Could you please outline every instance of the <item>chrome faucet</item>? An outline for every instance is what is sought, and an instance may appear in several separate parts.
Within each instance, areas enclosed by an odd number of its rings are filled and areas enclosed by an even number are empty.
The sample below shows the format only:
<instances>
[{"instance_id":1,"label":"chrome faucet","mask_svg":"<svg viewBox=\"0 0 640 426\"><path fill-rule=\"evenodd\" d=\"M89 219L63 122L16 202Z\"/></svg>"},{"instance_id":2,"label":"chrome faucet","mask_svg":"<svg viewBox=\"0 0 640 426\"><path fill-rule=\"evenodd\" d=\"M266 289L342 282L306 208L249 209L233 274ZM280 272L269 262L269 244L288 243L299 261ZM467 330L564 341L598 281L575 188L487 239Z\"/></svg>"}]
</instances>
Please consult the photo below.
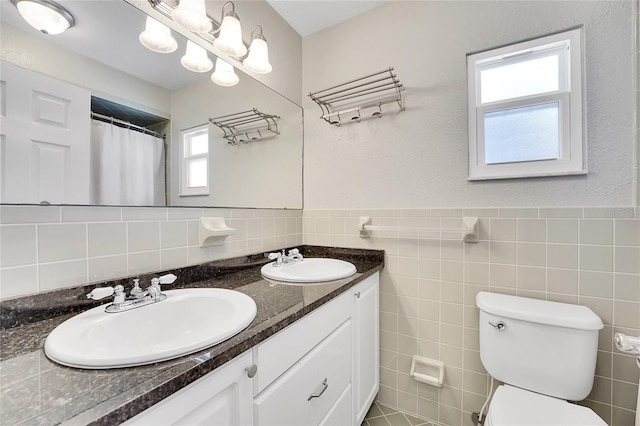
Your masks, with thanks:
<instances>
[{"instance_id":1,"label":"chrome faucet","mask_svg":"<svg viewBox=\"0 0 640 426\"><path fill-rule=\"evenodd\" d=\"M114 295L113 302L105 306L105 312L110 313L121 312L159 302L168 298L165 294L161 292L160 284L171 284L178 278L172 274L168 274L157 278L152 278L151 284L146 290L142 290L139 285L139 279L134 279L134 286L130 293L130 297L126 297L123 286L108 287L96 288L86 295L88 299L99 300Z\"/></svg>"},{"instance_id":2,"label":"chrome faucet","mask_svg":"<svg viewBox=\"0 0 640 426\"><path fill-rule=\"evenodd\" d=\"M269 253L268 258L271 260L276 260L273 264L274 267L277 267L288 264L303 260L303 255L299 253L299 249L295 248L290 250L286 255L284 248L281 253L279 252Z\"/></svg>"}]
</instances>

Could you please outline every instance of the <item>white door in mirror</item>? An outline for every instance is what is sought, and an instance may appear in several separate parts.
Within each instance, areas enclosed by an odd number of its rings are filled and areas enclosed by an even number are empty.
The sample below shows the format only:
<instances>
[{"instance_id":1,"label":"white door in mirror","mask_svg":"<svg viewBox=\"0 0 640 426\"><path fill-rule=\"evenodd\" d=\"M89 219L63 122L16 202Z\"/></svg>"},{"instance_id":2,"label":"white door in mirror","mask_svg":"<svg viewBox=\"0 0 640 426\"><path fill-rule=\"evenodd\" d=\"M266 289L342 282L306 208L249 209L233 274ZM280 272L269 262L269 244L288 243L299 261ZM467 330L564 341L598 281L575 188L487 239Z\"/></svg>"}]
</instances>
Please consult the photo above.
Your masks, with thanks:
<instances>
[{"instance_id":1,"label":"white door in mirror","mask_svg":"<svg viewBox=\"0 0 640 426\"><path fill-rule=\"evenodd\" d=\"M6 86L0 95L7 104L6 111L0 118L0 124L3 147L0 167L4 172L4 190L0 192L0 203L40 203L45 201L51 204L86 204L90 202L89 192L90 172L89 167L90 151L88 142L90 138L90 91L62 81L2 62L2 80ZM14 96L5 98L9 92Z\"/></svg>"}]
</instances>

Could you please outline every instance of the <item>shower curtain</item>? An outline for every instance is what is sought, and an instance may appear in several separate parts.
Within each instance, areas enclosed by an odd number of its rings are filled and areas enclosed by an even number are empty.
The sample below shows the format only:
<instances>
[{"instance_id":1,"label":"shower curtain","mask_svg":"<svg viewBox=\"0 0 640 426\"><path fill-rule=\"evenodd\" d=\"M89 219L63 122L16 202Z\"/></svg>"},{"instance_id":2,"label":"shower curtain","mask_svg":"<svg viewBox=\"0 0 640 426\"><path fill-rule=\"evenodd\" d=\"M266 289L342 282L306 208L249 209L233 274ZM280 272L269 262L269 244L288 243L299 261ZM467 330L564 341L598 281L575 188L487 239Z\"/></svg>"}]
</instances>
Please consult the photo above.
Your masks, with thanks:
<instances>
[{"instance_id":1,"label":"shower curtain","mask_svg":"<svg viewBox=\"0 0 640 426\"><path fill-rule=\"evenodd\" d=\"M121 127L94 119L91 128L91 204L139 206L165 205L165 177L164 140L138 131Z\"/></svg>"}]
</instances>

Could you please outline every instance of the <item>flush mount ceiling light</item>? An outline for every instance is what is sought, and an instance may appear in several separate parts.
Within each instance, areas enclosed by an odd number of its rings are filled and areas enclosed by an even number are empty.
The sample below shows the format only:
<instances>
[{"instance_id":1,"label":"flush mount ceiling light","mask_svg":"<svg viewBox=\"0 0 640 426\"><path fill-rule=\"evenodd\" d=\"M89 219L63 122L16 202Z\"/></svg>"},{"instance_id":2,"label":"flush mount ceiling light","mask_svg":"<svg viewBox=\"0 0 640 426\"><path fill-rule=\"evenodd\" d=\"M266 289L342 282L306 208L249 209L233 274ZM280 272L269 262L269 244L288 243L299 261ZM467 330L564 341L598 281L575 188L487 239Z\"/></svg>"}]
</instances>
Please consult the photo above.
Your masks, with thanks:
<instances>
[{"instance_id":1,"label":"flush mount ceiling light","mask_svg":"<svg viewBox=\"0 0 640 426\"><path fill-rule=\"evenodd\" d=\"M242 40L242 35L240 21L238 16L235 12L235 6L231 1L225 3L222 9L222 14L221 23L218 36L213 43L215 47L224 53L238 58L246 55L247 49ZM225 14L225 9L230 5L230 9Z\"/></svg>"},{"instance_id":2,"label":"flush mount ceiling light","mask_svg":"<svg viewBox=\"0 0 640 426\"><path fill-rule=\"evenodd\" d=\"M268 47L267 42L262 33L262 26L257 25L252 29L251 36L252 40L247 57L243 60L243 64L247 69L256 73L264 74L272 72L272 67L269 62L268 53Z\"/></svg>"},{"instance_id":3,"label":"flush mount ceiling light","mask_svg":"<svg viewBox=\"0 0 640 426\"><path fill-rule=\"evenodd\" d=\"M40 32L53 35L62 33L67 29L72 27L75 23L75 19L71 13L55 2L48 0L12 0L12 1L25 21Z\"/></svg>"},{"instance_id":4,"label":"flush mount ceiling light","mask_svg":"<svg viewBox=\"0 0 640 426\"><path fill-rule=\"evenodd\" d=\"M181 64L187 69L191 71L200 73L210 71L213 67L212 61L208 58L207 51L203 48L190 40L188 40L185 55L181 59Z\"/></svg>"},{"instance_id":5,"label":"flush mount ceiling light","mask_svg":"<svg viewBox=\"0 0 640 426\"><path fill-rule=\"evenodd\" d=\"M219 58L217 58L216 61L215 71L211 76L211 80L218 85L227 87L236 85L239 81L239 77L234 73L234 67L230 64Z\"/></svg>"},{"instance_id":6,"label":"flush mount ceiling light","mask_svg":"<svg viewBox=\"0 0 640 426\"><path fill-rule=\"evenodd\" d=\"M206 13L205 0L180 0L177 8L173 10L172 15L173 20L187 29L194 32L209 32L212 28L212 24Z\"/></svg>"},{"instance_id":7,"label":"flush mount ceiling light","mask_svg":"<svg viewBox=\"0 0 640 426\"><path fill-rule=\"evenodd\" d=\"M171 34L171 30L163 24L148 16L146 19L145 29L139 36L139 41L147 48L155 52L162 53L169 53L174 52L177 48L177 42Z\"/></svg>"}]
</instances>

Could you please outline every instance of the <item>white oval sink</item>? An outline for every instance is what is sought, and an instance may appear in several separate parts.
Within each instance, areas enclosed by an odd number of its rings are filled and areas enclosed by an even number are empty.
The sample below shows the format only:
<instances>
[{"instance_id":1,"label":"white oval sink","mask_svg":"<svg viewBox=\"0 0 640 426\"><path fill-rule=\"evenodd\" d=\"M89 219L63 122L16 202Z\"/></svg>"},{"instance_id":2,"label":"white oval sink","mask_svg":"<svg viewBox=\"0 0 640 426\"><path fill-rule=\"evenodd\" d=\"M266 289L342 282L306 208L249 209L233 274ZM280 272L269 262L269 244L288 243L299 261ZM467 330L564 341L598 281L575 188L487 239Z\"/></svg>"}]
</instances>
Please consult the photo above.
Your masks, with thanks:
<instances>
[{"instance_id":1,"label":"white oval sink","mask_svg":"<svg viewBox=\"0 0 640 426\"><path fill-rule=\"evenodd\" d=\"M44 349L47 356L54 361L67 366L90 369L103 369L136 366L173 359L205 348L221 342L240 332L252 322L257 312L256 304L252 298L238 291L214 288L196 288L165 291L167 300L119 313L104 313L105 305L98 306L68 319L53 330L46 339Z\"/></svg>"},{"instance_id":2,"label":"white oval sink","mask_svg":"<svg viewBox=\"0 0 640 426\"><path fill-rule=\"evenodd\" d=\"M356 273L356 267L352 264L348 262L336 259L318 258L304 258L303 260L292 263L279 266L274 266L275 262L264 265L261 269L261 273L265 278L279 281L299 283L323 282L346 278Z\"/></svg>"}]
</instances>

